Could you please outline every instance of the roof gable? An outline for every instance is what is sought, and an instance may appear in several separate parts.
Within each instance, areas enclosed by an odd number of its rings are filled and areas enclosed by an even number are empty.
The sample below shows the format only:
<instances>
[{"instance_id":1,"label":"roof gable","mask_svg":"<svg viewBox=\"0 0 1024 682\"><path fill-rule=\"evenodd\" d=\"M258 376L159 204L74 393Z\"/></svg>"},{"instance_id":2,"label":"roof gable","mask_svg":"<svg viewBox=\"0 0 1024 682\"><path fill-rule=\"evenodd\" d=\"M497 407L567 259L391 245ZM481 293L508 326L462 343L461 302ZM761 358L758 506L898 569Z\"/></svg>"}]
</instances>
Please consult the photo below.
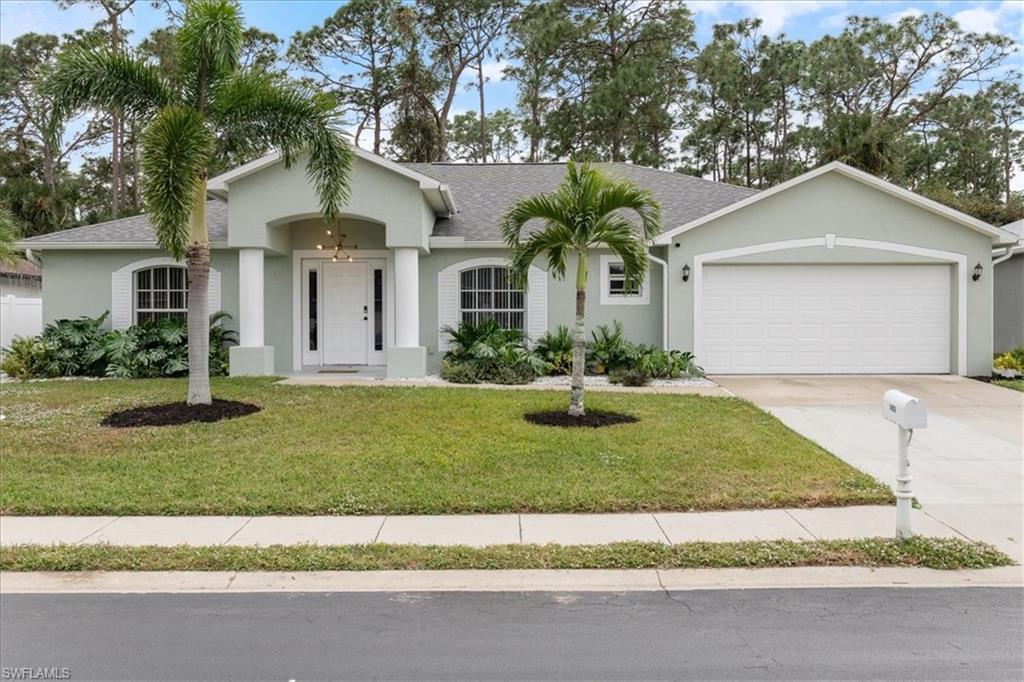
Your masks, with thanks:
<instances>
[{"instance_id":1,"label":"roof gable","mask_svg":"<svg viewBox=\"0 0 1024 682\"><path fill-rule=\"evenodd\" d=\"M813 179L829 173L834 173L858 182L941 216L965 227L982 233L991 238L994 244L1009 243L1015 241L1016 237L1006 230L995 227L973 217L906 189L837 161L830 163L708 214L664 232L654 241L658 244L670 244L673 237L793 188Z\"/></svg>"}]
</instances>

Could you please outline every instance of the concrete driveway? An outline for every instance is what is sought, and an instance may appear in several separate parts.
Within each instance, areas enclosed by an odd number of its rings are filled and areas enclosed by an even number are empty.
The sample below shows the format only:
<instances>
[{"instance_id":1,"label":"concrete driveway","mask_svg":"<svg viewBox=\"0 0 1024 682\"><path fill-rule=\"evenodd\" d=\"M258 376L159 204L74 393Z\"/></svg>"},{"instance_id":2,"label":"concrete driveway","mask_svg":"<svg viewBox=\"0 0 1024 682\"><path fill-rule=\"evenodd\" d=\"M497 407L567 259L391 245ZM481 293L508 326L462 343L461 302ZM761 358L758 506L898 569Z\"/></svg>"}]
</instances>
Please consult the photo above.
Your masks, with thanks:
<instances>
[{"instance_id":1,"label":"concrete driveway","mask_svg":"<svg viewBox=\"0 0 1024 682\"><path fill-rule=\"evenodd\" d=\"M819 444L852 465L892 486L896 472L897 427L881 418L880 399L885 390L895 387L923 400L929 411L929 428L915 431L910 449L912 489L925 512L969 538L992 543L1021 561L1024 557L1022 521L1024 509L1024 394L962 377L946 376L804 376L748 377L713 377L723 388L766 409L790 427Z\"/></svg>"}]
</instances>

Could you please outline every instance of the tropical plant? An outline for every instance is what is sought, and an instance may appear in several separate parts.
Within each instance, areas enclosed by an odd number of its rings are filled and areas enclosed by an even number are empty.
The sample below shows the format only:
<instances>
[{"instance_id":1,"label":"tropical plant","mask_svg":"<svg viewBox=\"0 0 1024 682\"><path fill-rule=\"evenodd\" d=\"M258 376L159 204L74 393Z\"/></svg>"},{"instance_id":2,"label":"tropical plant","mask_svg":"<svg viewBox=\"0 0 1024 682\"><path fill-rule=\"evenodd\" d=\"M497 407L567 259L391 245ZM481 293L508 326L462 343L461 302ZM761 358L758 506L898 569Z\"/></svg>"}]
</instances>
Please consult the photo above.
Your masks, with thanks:
<instances>
[{"instance_id":1,"label":"tropical plant","mask_svg":"<svg viewBox=\"0 0 1024 682\"><path fill-rule=\"evenodd\" d=\"M116 109L145 124L140 147L144 202L160 246L174 258L186 260L188 272L188 404L210 404L208 289L210 260L209 239L206 222L207 176L219 140L229 140L237 148L278 147L288 167L304 152L308 152L307 173L316 192L326 221L336 220L349 193L348 177L352 155L340 127L333 99L308 92L259 68L239 70L239 54L243 38L242 20L238 4L229 0L186 0L182 27L175 34L175 70L172 77L163 68L93 41L83 41L62 53L47 86L59 113L65 117L82 108Z\"/></svg>"},{"instance_id":2,"label":"tropical plant","mask_svg":"<svg viewBox=\"0 0 1024 682\"><path fill-rule=\"evenodd\" d=\"M505 240L511 250L511 265L517 279L525 285L529 268L537 257L546 256L549 274L564 280L569 253L576 255L575 310L574 342L569 415L584 416L584 370L586 350L585 321L586 290L591 251L606 247L622 261L627 286L639 286L647 273L647 245L660 231L660 206L651 193L627 181L611 178L587 164L579 166L569 161L565 181L553 193L518 199L504 217L502 227ZM537 220L544 224L521 241L520 236L527 224ZM627 217L630 213L640 220L638 225Z\"/></svg>"},{"instance_id":3,"label":"tropical plant","mask_svg":"<svg viewBox=\"0 0 1024 682\"><path fill-rule=\"evenodd\" d=\"M446 325L442 330L450 336L452 341L450 350L446 354L441 369L442 378L453 383L477 383L481 381L506 384L528 383L547 369L547 363L529 351L525 343L525 337L521 331L504 329L494 320L484 320L477 324L462 322L456 329Z\"/></svg>"},{"instance_id":4,"label":"tropical plant","mask_svg":"<svg viewBox=\"0 0 1024 682\"><path fill-rule=\"evenodd\" d=\"M999 355L994 356L993 367L1000 370L1012 370L1020 374L1024 374L1024 344Z\"/></svg>"},{"instance_id":5,"label":"tropical plant","mask_svg":"<svg viewBox=\"0 0 1024 682\"><path fill-rule=\"evenodd\" d=\"M591 371L596 374L606 374L627 364L631 350L631 343L625 339L623 325L615 319L610 329L607 325L600 325L591 332L592 340L587 351L587 363Z\"/></svg>"},{"instance_id":6,"label":"tropical plant","mask_svg":"<svg viewBox=\"0 0 1024 682\"><path fill-rule=\"evenodd\" d=\"M564 325L559 325L555 332L546 332L538 338L533 347L534 353L548 364L548 374L563 375L570 373L572 366L573 340L570 330Z\"/></svg>"},{"instance_id":7,"label":"tropical plant","mask_svg":"<svg viewBox=\"0 0 1024 682\"><path fill-rule=\"evenodd\" d=\"M4 264L13 266L17 263L20 257L14 246L15 242L19 239L21 232L14 215L6 206L0 206L0 264Z\"/></svg>"},{"instance_id":8,"label":"tropical plant","mask_svg":"<svg viewBox=\"0 0 1024 682\"><path fill-rule=\"evenodd\" d=\"M97 318L84 317L73 320L59 320L48 325L39 337L14 339L9 349L4 351L2 367L7 374L19 379L48 378L59 376L105 376L119 378L146 378L184 376L188 370L187 326L182 318L169 318L135 325L123 330L103 331L102 326L108 314L104 314ZM212 375L227 374L227 348L236 341L235 332L225 327L224 322L232 318L226 312L219 311L211 315L209 342L210 354L209 363Z\"/></svg>"}]
</instances>

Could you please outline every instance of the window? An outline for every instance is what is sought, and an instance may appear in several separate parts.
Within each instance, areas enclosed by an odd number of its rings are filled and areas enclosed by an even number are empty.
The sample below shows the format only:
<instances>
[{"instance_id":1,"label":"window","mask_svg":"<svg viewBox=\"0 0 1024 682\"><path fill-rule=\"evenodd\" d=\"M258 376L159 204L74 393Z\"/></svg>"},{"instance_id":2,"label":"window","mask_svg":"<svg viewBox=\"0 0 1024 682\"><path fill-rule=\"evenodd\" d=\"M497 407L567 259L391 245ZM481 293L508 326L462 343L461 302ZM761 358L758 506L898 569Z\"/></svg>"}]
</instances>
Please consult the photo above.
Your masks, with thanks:
<instances>
[{"instance_id":1,"label":"window","mask_svg":"<svg viewBox=\"0 0 1024 682\"><path fill-rule=\"evenodd\" d=\"M513 284L510 270L506 267L498 266L483 266L459 272L459 299L460 321L475 324L488 319L495 319L503 328L525 330L525 292Z\"/></svg>"},{"instance_id":2,"label":"window","mask_svg":"<svg viewBox=\"0 0 1024 682\"><path fill-rule=\"evenodd\" d=\"M318 291L317 287L318 279L318 270L312 269L308 271L307 301L308 307L308 351L316 351L318 348L318 310L317 303Z\"/></svg>"},{"instance_id":3,"label":"window","mask_svg":"<svg viewBox=\"0 0 1024 682\"><path fill-rule=\"evenodd\" d=\"M373 301L374 323L374 351L382 351L384 347L383 310L384 303L383 290L383 268L373 268Z\"/></svg>"},{"instance_id":4,"label":"window","mask_svg":"<svg viewBox=\"0 0 1024 682\"><path fill-rule=\"evenodd\" d=\"M601 256L601 263L601 305L618 305L645 304L649 303L649 292L646 284L631 284L627 282L623 262L614 256Z\"/></svg>"},{"instance_id":5,"label":"window","mask_svg":"<svg viewBox=\"0 0 1024 682\"><path fill-rule=\"evenodd\" d=\"M185 318L187 311L187 281L185 268L176 266L156 266L135 271L135 301L134 316L136 324L168 318Z\"/></svg>"}]
</instances>

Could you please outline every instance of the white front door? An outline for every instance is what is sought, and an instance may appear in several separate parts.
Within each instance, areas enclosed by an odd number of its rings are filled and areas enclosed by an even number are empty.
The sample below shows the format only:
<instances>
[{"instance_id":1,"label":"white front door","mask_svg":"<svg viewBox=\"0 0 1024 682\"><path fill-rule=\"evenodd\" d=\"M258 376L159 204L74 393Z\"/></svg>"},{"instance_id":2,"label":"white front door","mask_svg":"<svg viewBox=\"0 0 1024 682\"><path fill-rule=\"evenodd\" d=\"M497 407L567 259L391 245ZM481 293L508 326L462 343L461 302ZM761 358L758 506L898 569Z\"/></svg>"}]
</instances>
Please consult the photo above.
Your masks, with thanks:
<instances>
[{"instance_id":1,"label":"white front door","mask_svg":"<svg viewBox=\"0 0 1024 682\"><path fill-rule=\"evenodd\" d=\"M951 319L950 268L944 265L865 264L835 265L786 264L782 265L714 265L705 267L700 326L695 332L700 340L701 355L697 359L709 374L821 374L948 373L950 369Z\"/></svg>"},{"instance_id":2,"label":"white front door","mask_svg":"<svg viewBox=\"0 0 1024 682\"><path fill-rule=\"evenodd\" d=\"M323 308L323 364L368 364L369 312L368 283L368 264L364 262L343 262L339 263L323 263L322 271L324 303Z\"/></svg>"}]
</instances>

